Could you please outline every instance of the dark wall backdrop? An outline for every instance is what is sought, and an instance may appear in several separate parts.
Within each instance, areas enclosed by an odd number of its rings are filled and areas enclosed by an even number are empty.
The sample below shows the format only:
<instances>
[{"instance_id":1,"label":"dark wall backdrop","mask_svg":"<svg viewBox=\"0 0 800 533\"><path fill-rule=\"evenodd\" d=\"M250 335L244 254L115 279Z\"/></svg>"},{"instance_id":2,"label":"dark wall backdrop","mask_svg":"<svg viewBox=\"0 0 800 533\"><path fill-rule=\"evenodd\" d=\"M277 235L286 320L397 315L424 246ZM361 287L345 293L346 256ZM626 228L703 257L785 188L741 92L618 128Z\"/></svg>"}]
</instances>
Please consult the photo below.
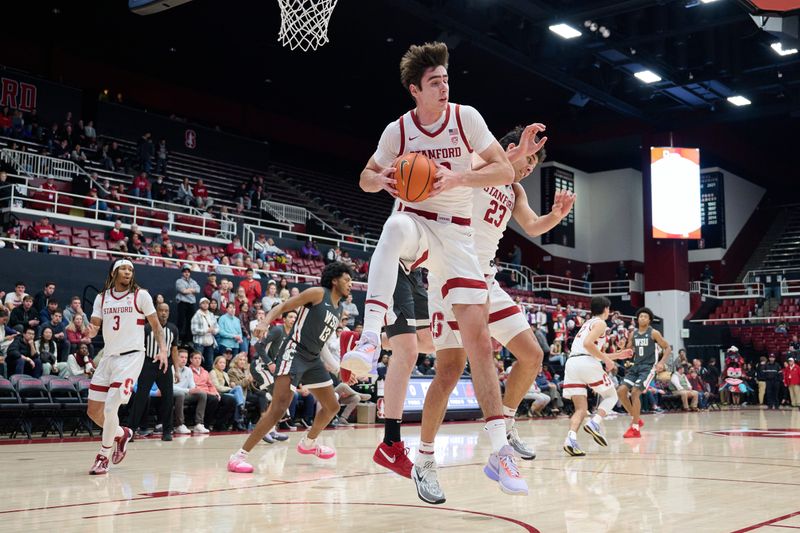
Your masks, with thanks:
<instances>
[{"instance_id":1,"label":"dark wall backdrop","mask_svg":"<svg viewBox=\"0 0 800 533\"><path fill-rule=\"evenodd\" d=\"M173 119L157 114L149 113L126 106L99 101L96 115L97 119L96 124L99 131L110 136L126 139L138 139L144 132L152 132L155 144L162 138L166 139L168 150L205 158L232 162L257 169L266 169L269 159L269 147L267 143L260 143L250 139L222 132L203 126Z\"/></svg>"},{"instance_id":2,"label":"dark wall backdrop","mask_svg":"<svg viewBox=\"0 0 800 533\"><path fill-rule=\"evenodd\" d=\"M102 287L107 276L110 263L103 261L5 249L0 251L0 289L10 292L14 290L14 284L18 281L23 281L29 294L34 295L41 290L46 282L51 281L56 283L56 297L61 307L68 305L71 297L77 295L83 299L84 310L90 313L95 296ZM136 264L135 269L137 283L154 295L163 294L167 302L171 304L174 314L175 281L181 276L179 270ZM202 288L207 280L207 274L193 273L192 277ZM353 297L359 307L363 307L364 295L363 291L353 291ZM233 280L235 289L242 278L227 276ZM297 284L301 290L308 285ZM262 279L262 289L267 285ZM171 320L176 319L173 313Z\"/></svg>"}]
</instances>

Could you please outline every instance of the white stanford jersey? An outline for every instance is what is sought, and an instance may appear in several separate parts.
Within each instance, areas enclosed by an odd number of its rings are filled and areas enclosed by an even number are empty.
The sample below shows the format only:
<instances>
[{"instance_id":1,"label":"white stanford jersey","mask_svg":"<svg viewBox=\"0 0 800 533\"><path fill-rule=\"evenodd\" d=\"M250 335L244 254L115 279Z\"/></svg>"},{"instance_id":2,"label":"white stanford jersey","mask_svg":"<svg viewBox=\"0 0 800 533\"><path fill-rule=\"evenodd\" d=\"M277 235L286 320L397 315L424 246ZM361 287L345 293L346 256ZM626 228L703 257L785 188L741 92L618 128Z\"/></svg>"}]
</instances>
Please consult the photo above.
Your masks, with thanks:
<instances>
[{"instance_id":1,"label":"white stanford jersey","mask_svg":"<svg viewBox=\"0 0 800 533\"><path fill-rule=\"evenodd\" d=\"M484 275L495 275L496 269L493 262L501 239L511 218L515 202L515 194L512 185L473 188L473 203L472 226L475 231L474 240L478 260Z\"/></svg>"},{"instance_id":2,"label":"white stanford jersey","mask_svg":"<svg viewBox=\"0 0 800 533\"><path fill-rule=\"evenodd\" d=\"M473 151L481 152L490 146L494 138L479 113L474 108L449 103L446 111L438 121L424 128L418 121L414 110L407 112L397 121L392 123L385 129L374 156L375 161L382 167L391 166L399 155L418 152L422 153L435 162L437 166L445 166L458 173L466 172L472 169L472 160L471 155ZM472 217L472 189L468 187L458 187L448 190L431 199L413 203L404 203L412 208L457 217L468 218Z\"/></svg>"},{"instance_id":3,"label":"white stanford jersey","mask_svg":"<svg viewBox=\"0 0 800 533\"><path fill-rule=\"evenodd\" d=\"M594 324L601 321L605 330L605 321L597 317L593 317L584 323L573 341L570 352L570 356L577 355L590 355L584 346L584 342ZM606 341L606 336L605 333L597 339L596 344L598 350L602 351Z\"/></svg>"},{"instance_id":4,"label":"white stanford jersey","mask_svg":"<svg viewBox=\"0 0 800 533\"><path fill-rule=\"evenodd\" d=\"M139 289L133 293L126 292L116 296L112 288L97 295L93 307L92 318L102 318L103 337L105 345L104 351L105 355L117 355L133 351L144 351L145 347L144 342L146 317L156 312L151 296L146 290Z\"/></svg>"}]
</instances>

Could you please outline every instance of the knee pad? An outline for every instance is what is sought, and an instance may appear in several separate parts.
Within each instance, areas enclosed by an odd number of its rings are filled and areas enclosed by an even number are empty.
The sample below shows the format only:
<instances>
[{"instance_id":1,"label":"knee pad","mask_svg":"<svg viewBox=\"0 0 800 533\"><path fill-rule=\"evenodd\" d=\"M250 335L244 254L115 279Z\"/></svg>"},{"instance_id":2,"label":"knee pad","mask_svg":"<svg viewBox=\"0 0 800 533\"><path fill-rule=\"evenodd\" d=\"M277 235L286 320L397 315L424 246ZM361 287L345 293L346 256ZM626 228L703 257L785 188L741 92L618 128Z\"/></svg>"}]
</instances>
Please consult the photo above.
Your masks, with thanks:
<instances>
[{"instance_id":1,"label":"knee pad","mask_svg":"<svg viewBox=\"0 0 800 533\"><path fill-rule=\"evenodd\" d=\"M610 413L616 405L618 398L616 390L612 388L607 388L604 392L600 393L601 400L598 405L598 409L603 409L606 413Z\"/></svg>"}]
</instances>

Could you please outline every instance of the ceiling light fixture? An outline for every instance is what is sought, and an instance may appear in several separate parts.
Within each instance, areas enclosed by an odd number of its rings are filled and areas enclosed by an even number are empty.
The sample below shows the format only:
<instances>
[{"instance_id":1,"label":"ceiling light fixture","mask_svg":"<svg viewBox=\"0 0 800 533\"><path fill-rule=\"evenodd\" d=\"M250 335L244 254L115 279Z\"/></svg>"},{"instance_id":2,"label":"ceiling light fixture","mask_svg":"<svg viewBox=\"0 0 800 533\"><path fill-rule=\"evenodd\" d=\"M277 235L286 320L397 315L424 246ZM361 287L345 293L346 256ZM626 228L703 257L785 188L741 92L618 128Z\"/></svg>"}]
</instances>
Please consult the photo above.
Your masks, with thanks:
<instances>
[{"instance_id":1,"label":"ceiling light fixture","mask_svg":"<svg viewBox=\"0 0 800 533\"><path fill-rule=\"evenodd\" d=\"M750 105L751 101L743 96L739 95L735 95L727 98L728 102L729 102L737 106L743 106Z\"/></svg>"},{"instance_id":2,"label":"ceiling light fixture","mask_svg":"<svg viewBox=\"0 0 800 533\"><path fill-rule=\"evenodd\" d=\"M565 23L562 23L549 26L549 30L555 33L561 37L565 39L570 39L578 37L582 35L582 33L573 27Z\"/></svg>"},{"instance_id":3,"label":"ceiling light fixture","mask_svg":"<svg viewBox=\"0 0 800 533\"><path fill-rule=\"evenodd\" d=\"M662 78L653 72L649 70L646 70L634 73L634 76L643 82L647 84L658 82L662 80Z\"/></svg>"},{"instance_id":4,"label":"ceiling light fixture","mask_svg":"<svg viewBox=\"0 0 800 533\"><path fill-rule=\"evenodd\" d=\"M781 42L777 42L772 44L771 43L771 47L779 56L786 56L795 54L799 53L797 48L790 48L784 49Z\"/></svg>"}]
</instances>

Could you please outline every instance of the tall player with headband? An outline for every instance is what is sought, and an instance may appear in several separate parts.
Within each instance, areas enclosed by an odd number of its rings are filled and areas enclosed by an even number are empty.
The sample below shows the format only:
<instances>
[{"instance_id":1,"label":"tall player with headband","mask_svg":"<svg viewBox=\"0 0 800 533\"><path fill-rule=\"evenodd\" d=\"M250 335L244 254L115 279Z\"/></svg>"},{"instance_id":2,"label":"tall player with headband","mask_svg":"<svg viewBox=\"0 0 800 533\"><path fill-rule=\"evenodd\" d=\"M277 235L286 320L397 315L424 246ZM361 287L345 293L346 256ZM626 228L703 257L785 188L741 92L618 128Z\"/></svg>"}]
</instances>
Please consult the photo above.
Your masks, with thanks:
<instances>
[{"instance_id":1,"label":"tall player with headband","mask_svg":"<svg viewBox=\"0 0 800 533\"><path fill-rule=\"evenodd\" d=\"M109 460L115 464L121 463L127 452L127 445L133 434L131 429L119 425L118 412L120 405L128 404L145 359L145 319L150 324L155 339L159 346L159 353L153 358L158 362L160 371L166 372L168 352L163 333L150 293L138 286L134 276L134 265L127 259L118 259L112 265L102 291L95 299L88 334L90 338L95 337L102 325L104 345L104 355L91 380L88 399L87 414L99 426L103 428L101 448L90 471L92 475L106 474L109 470Z\"/></svg>"},{"instance_id":2,"label":"tall player with headband","mask_svg":"<svg viewBox=\"0 0 800 533\"><path fill-rule=\"evenodd\" d=\"M529 206L526 194L520 183L546 155L543 148L548 138L537 139L537 134L544 131L544 125L536 123L512 130L499 141L516 171L513 185L474 189L472 224L479 263L490 287L489 331L492 337L511 351L517 360L506 384L502 406L508 443L521 458L529 460L536 458L534 449L521 440L514 425L516 410L535 378L542 363L543 353L526 319L515 302L499 285L495 278L496 270L494 260L501 239L512 216L530 237L540 235L555 227L571 210L576 196L565 191L557 191L551 213L540 217ZM431 327L437 358L437 373L426 394L422 420L421 441L412 475L419 497L424 501L435 504L445 503L445 496L438 483L433 440L446 414L448 398L462 375L468 356L462 346L460 329L441 297L442 283L433 275L429 275ZM509 487L501 484L501 489L512 494L525 494L527 487ZM483 470L493 480L500 465L490 465Z\"/></svg>"},{"instance_id":3,"label":"tall player with headband","mask_svg":"<svg viewBox=\"0 0 800 533\"><path fill-rule=\"evenodd\" d=\"M611 411L618 401L617 392L606 372L612 370L615 366L614 360L630 358L633 352L630 348L608 355L602 351L606 341L607 321L610 309L610 301L607 297L597 296L592 298L590 305L591 318L585 322L574 339L566 365L562 395L564 399L572 399L575 410L570 420L570 429L563 446L566 453L572 456L584 456L585 452L580 447L577 441L577 431L588 412L587 388L591 388L600 398L596 413L584 427L585 431L591 435L598 445L605 447L608 443L601 425L603 418Z\"/></svg>"},{"instance_id":4,"label":"tall player with headband","mask_svg":"<svg viewBox=\"0 0 800 533\"><path fill-rule=\"evenodd\" d=\"M451 307L462 332L462 340L470 358L473 382L492 444L493 460L502 457L505 462L516 462L507 444L500 391L493 364L488 325L488 288L476 256L471 226L472 204L472 188L508 185L513 181L514 171L504 151L489 130L480 114L474 108L449 102L448 49L442 42L410 46L400 62L401 81L415 102L415 108L388 125L382 135L376 151L361 174L360 185L365 192L386 191L396 197L393 163L398 156L412 152L423 153L437 164L436 180L431 196L421 202L400 204L386 222L370 264L369 283L364 316L364 332L355 349L345 354L341 366L361 377L376 364L380 345L380 332L397 280L397 262L402 260L407 268L424 266L442 281L442 294L446 306ZM499 483L512 485L525 484L515 468L501 472ZM487 163L480 169L473 171L471 157L474 151Z\"/></svg>"}]
</instances>

